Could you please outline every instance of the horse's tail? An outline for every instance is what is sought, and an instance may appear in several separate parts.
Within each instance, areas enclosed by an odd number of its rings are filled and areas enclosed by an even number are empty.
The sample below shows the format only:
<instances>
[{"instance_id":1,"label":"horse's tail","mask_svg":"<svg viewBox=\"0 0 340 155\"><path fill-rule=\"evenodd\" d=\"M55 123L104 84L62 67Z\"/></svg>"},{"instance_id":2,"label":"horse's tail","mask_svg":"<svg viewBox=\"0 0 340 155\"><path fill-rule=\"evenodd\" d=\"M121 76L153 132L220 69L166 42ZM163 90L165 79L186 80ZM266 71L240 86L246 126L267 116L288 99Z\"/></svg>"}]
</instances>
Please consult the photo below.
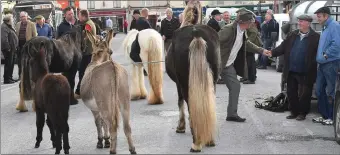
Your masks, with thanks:
<instances>
[{"instance_id":1,"label":"horse's tail","mask_svg":"<svg viewBox=\"0 0 340 155\"><path fill-rule=\"evenodd\" d=\"M162 88L163 84L163 80L162 61L161 63L163 50L162 49L162 44L159 45L158 42L159 42L158 38L154 37L150 37L148 41L149 45L146 52L147 52L148 58L149 63L147 64L148 68L148 73L150 84L153 92L154 93L150 92L149 100L149 104L161 104L164 102L163 99Z\"/></svg>"},{"instance_id":2,"label":"horse's tail","mask_svg":"<svg viewBox=\"0 0 340 155\"><path fill-rule=\"evenodd\" d=\"M118 66L112 61L111 61L113 68L113 72L114 76L113 80L110 81L114 83L111 83L112 99L112 103L109 105L111 106L109 111L111 111L112 121L113 128L118 128L119 122L119 107L120 103L118 95L119 83L120 66Z\"/></svg>"},{"instance_id":3,"label":"horse's tail","mask_svg":"<svg viewBox=\"0 0 340 155\"><path fill-rule=\"evenodd\" d=\"M17 61L21 61L21 65L20 90L20 96L24 98L24 100L31 100L32 98L32 89L30 75L30 68L29 61L30 57L29 52L31 47L31 43L29 42L27 42L23 47L20 52L22 53L20 60Z\"/></svg>"},{"instance_id":4,"label":"horse's tail","mask_svg":"<svg viewBox=\"0 0 340 155\"><path fill-rule=\"evenodd\" d=\"M190 116L190 120L192 124L193 133L197 140L205 144L213 140L215 135L216 125L215 99L212 71L209 64L207 61L206 55L207 49L206 41L201 37L198 30L194 27L192 35L194 37L189 46L189 61L190 65L189 76L189 91L188 95Z\"/></svg>"}]
</instances>

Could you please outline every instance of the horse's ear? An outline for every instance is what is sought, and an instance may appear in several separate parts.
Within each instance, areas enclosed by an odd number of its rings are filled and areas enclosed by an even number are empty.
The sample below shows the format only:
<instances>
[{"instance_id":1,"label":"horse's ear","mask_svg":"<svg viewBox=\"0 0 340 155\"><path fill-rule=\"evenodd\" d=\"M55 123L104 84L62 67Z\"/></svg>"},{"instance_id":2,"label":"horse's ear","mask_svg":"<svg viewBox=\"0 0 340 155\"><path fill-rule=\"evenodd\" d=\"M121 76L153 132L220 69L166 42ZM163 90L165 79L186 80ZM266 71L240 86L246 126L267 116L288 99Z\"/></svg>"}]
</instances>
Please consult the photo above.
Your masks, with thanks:
<instances>
[{"instance_id":1,"label":"horse's ear","mask_svg":"<svg viewBox=\"0 0 340 155\"><path fill-rule=\"evenodd\" d=\"M106 42L109 46L110 44L110 43L113 37L115 36L114 31L112 28L111 31L110 29L106 38Z\"/></svg>"},{"instance_id":2,"label":"horse's ear","mask_svg":"<svg viewBox=\"0 0 340 155\"><path fill-rule=\"evenodd\" d=\"M89 31L86 31L86 35L88 39L89 39L92 44L93 45L94 45L96 41L96 37Z\"/></svg>"}]
</instances>

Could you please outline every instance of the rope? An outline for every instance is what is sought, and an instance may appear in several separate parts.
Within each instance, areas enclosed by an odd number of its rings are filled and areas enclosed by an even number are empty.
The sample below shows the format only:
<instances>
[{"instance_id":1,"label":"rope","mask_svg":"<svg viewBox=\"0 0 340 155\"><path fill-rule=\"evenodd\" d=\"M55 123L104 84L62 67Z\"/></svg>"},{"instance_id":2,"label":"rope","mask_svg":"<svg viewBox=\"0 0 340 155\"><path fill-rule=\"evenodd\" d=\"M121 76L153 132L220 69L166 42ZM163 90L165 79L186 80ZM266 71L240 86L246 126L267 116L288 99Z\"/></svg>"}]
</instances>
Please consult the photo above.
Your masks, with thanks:
<instances>
[{"instance_id":1,"label":"rope","mask_svg":"<svg viewBox=\"0 0 340 155\"><path fill-rule=\"evenodd\" d=\"M119 65L126 66L131 65L134 64L132 65L139 64L144 64L157 63L166 62L164 61L151 61L147 62L139 62L125 63Z\"/></svg>"}]
</instances>

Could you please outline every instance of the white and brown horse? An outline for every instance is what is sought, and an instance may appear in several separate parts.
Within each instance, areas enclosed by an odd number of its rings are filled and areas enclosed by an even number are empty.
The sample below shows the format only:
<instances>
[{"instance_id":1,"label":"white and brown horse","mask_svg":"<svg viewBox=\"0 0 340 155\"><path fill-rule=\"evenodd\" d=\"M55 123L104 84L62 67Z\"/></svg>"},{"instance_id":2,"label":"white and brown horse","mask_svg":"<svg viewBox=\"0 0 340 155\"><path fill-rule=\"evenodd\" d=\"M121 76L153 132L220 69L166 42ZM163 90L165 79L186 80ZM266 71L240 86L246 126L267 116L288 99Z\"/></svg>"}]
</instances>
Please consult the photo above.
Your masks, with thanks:
<instances>
[{"instance_id":1,"label":"white and brown horse","mask_svg":"<svg viewBox=\"0 0 340 155\"><path fill-rule=\"evenodd\" d=\"M161 35L156 31L152 29L147 29L140 31L133 29L127 35L123 43L124 50L126 55L130 61L132 63L134 62L130 57L131 48L133 43L136 39L137 34L138 36L138 40L140 48L140 57L145 64L148 74L149 82L151 87L150 92L148 96L148 104L163 104L163 90L162 92L163 83L162 58L163 44ZM143 71L143 64L133 64L132 67L132 73L131 96L131 100L145 99L147 96L147 91L145 87Z\"/></svg>"},{"instance_id":2,"label":"white and brown horse","mask_svg":"<svg viewBox=\"0 0 340 155\"><path fill-rule=\"evenodd\" d=\"M85 105L90 109L94 116L98 134L98 139L97 148L103 148L103 133L102 129L104 130L105 148L110 147L110 154L116 154L117 132L119 121L119 111L123 117L124 131L127 138L129 146L129 150L131 154L136 154L131 135L131 129L129 121L130 109L130 95L128 81L128 73L122 66L113 61L111 57L112 51L110 47L113 36L113 30L110 30L105 40L98 40L94 35L89 32L85 32L92 44L93 49L93 53L91 62L86 69L84 77L83 77L80 89L80 95ZM109 137L112 140L110 145Z\"/></svg>"}]
</instances>

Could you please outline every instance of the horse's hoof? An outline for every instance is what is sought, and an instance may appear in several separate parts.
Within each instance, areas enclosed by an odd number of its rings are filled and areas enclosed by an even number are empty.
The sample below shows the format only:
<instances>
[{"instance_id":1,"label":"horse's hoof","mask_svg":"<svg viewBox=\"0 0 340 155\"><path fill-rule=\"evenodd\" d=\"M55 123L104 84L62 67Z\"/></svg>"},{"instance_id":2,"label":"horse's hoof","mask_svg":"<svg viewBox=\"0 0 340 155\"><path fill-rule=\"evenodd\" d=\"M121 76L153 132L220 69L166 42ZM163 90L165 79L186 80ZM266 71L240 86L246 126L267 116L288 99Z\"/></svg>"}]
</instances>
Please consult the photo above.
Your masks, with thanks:
<instances>
[{"instance_id":1,"label":"horse's hoof","mask_svg":"<svg viewBox=\"0 0 340 155\"><path fill-rule=\"evenodd\" d=\"M110 154L116 154L116 151L110 151Z\"/></svg>"},{"instance_id":2,"label":"horse's hoof","mask_svg":"<svg viewBox=\"0 0 340 155\"><path fill-rule=\"evenodd\" d=\"M208 147L212 147L216 146L214 141L210 141L212 142L209 142L205 145Z\"/></svg>"},{"instance_id":3,"label":"horse's hoof","mask_svg":"<svg viewBox=\"0 0 340 155\"><path fill-rule=\"evenodd\" d=\"M202 151L200 150L195 150L192 148L191 147L190 152L197 153Z\"/></svg>"},{"instance_id":4,"label":"horse's hoof","mask_svg":"<svg viewBox=\"0 0 340 155\"><path fill-rule=\"evenodd\" d=\"M129 100L133 101L141 99L140 98L140 96L132 96L130 97L131 99Z\"/></svg>"},{"instance_id":5,"label":"horse's hoof","mask_svg":"<svg viewBox=\"0 0 340 155\"><path fill-rule=\"evenodd\" d=\"M64 154L69 154L69 150L64 150Z\"/></svg>"},{"instance_id":6,"label":"horse's hoof","mask_svg":"<svg viewBox=\"0 0 340 155\"><path fill-rule=\"evenodd\" d=\"M137 154L135 150L129 150L130 152L130 154Z\"/></svg>"},{"instance_id":7,"label":"horse's hoof","mask_svg":"<svg viewBox=\"0 0 340 155\"><path fill-rule=\"evenodd\" d=\"M35 148L39 148L40 146L40 142L36 142L35 147Z\"/></svg>"},{"instance_id":8,"label":"horse's hoof","mask_svg":"<svg viewBox=\"0 0 340 155\"><path fill-rule=\"evenodd\" d=\"M103 148L103 144L100 142L97 143L97 148Z\"/></svg>"},{"instance_id":9,"label":"horse's hoof","mask_svg":"<svg viewBox=\"0 0 340 155\"><path fill-rule=\"evenodd\" d=\"M109 141L105 141L104 149L105 148L110 148L110 142Z\"/></svg>"},{"instance_id":10,"label":"horse's hoof","mask_svg":"<svg viewBox=\"0 0 340 155\"><path fill-rule=\"evenodd\" d=\"M56 150L55 154L60 154L60 150Z\"/></svg>"},{"instance_id":11,"label":"horse's hoof","mask_svg":"<svg viewBox=\"0 0 340 155\"><path fill-rule=\"evenodd\" d=\"M177 127L176 132L177 133L185 133L185 129L178 129Z\"/></svg>"},{"instance_id":12,"label":"horse's hoof","mask_svg":"<svg viewBox=\"0 0 340 155\"><path fill-rule=\"evenodd\" d=\"M146 99L148 97L146 96L140 96L140 99Z\"/></svg>"}]
</instances>

